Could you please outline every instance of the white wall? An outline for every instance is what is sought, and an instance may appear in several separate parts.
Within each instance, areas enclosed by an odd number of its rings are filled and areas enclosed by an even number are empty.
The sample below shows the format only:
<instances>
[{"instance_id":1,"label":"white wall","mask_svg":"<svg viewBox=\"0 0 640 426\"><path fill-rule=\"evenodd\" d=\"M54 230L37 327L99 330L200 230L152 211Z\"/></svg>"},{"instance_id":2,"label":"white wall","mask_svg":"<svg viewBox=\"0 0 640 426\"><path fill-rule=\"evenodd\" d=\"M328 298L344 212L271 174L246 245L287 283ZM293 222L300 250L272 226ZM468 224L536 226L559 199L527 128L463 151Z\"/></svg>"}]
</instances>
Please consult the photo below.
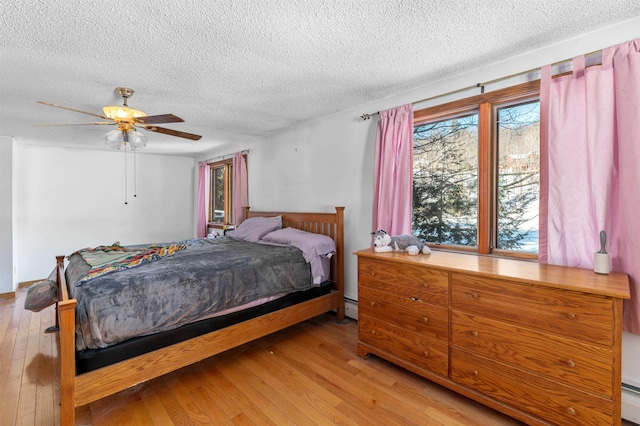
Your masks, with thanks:
<instances>
[{"instance_id":1,"label":"white wall","mask_svg":"<svg viewBox=\"0 0 640 426\"><path fill-rule=\"evenodd\" d=\"M194 196L194 158L136 154L137 183L137 197L133 197L134 188L133 155L128 151L128 202L125 206L124 151L99 151L16 144L14 151L15 169L13 175L16 194L14 225L14 240L16 247L15 265L17 282L37 280L47 276L55 265L55 255L67 255L80 248L111 244L118 241L122 244L151 243L193 238L195 226Z\"/></svg>"},{"instance_id":2,"label":"white wall","mask_svg":"<svg viewBox=\"0 0 640 426\"><path fill-rule=\"evenodd\" d=\"M12 138L0 136L0 294L10 293L14 290L13 265L13 237L12 233L13 219L13 197L12 182L13 142Z\"/></svg>"},{"instance_id":3,"label":"white wall","mask_svg":"<svg viewBox=\"0 0 640 426\"><path fill-rule=\"evenodd\" d=\"M345 205L346 283L345 296L357 300L357 263L353 252L369 246L372 220L371 213L373 186L373 156L377 118L363 122L359 117L362 113L371 113L428 98L495 79L524 72L640 37L640 18L635 18L621 24L538 50L524 53L518 57L442 81L432 82L422 87L297 127L259 142L249 143L241 147L223 147L211 155L221 155L236 151L240 148L249 148L249 203L254 209L265 210L274 209L298 211L332 210L333 206ZM626 333L623 360L625 377L640 383L640 364L634 363L640 350L640 339ZM450 97L419 103L422 107L454 99ZM454 96L459 98L477 94L478 88ZM531 72L526 76L530 79L537 78L538 72ZM509 82L503 82L498 86L507 86ZM518 78L513 84L527 79Z\"/></svg>"},{"instance_id":4,"label":"white wall","mask_svg":"<svg viewBox=\"0 0 640 426\"><path fill-rule=\"evenodd\" d=\"M369 123L362 123L350 114L341 114L290 131L256 144L249 149L249 203L252 208L260 210L319 211L332 212L335 206L345 206L345 244L346 258L345 271L346 281L345 296L357 300L356 264L353 252L370 244L371 208L373 197L373 142L376 128Z\"/></svg>"},{"instance_id":5,"label":"white wall","mask_svg":"<svg viewBox=\"0 0 640 426\"><path fill-rule=\"evenodd\" d=\"M640 366L638 361L640 361L640 336L634 335L623 331L623 373L622 375L625 382L636 387L640 387Z\"/></svg>"}]
</instances>

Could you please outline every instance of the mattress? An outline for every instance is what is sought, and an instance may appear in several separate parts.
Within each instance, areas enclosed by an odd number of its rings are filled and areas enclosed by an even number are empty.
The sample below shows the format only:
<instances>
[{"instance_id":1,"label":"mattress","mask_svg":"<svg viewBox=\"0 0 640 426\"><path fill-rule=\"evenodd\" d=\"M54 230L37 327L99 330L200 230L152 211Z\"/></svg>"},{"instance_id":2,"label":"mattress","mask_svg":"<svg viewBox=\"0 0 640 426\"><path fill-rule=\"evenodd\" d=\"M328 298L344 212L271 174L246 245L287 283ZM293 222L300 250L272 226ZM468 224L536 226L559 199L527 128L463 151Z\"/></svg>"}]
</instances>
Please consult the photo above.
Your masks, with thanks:
<instances>
[{"instance_id":1,"label":"mattress","mask_svg":"<svg viewBox=\"0 0 640 426\"><path fill-rule=\"evenodd\" d=\"M76 371L78 375L164 347L245 321L330 293L332 289L332 283L328 281L304 291L293 292L278 298L256 306L188 324L178 328L164 332L130 339L124 342L101 349L87 349L80 351L76 351Z\"/></svg>"}]
</instances>

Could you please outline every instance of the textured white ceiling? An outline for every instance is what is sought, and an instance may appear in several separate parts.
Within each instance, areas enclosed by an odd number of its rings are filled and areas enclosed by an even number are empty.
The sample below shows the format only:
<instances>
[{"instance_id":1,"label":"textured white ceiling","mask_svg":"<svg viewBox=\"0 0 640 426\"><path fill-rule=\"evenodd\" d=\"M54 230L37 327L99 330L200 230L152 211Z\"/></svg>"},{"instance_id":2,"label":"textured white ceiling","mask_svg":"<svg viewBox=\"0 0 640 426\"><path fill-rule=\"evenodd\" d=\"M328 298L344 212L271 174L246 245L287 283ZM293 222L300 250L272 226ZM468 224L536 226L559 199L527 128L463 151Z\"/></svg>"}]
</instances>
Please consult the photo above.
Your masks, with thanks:
<instances>
[{"instance_id":1,"label":"textured white ceiling","mask_svg":"<svg viewBox=\"0 0 640 426\"><path fill-rule=\"evenodd\" d=\"M33 128L33 123L86 123L94 120L89 116L36 104L38 99L100 114L104 105L122 103L114 87L127 86L137 91L128 104L149 114L174 113L186 122L164 126L204 136L197 142L151 133L147 151L191 155L212 148L222 141L239 141L269 134L513 56L640 15L640 3L636 0L456 0L394 0L380 1L354 0L234 0L216 1L194 0L2 0L0 34L0 135L11 136L20 141L44 140L52 144L104 148L100 136L111 128L99 126Z\"/></svg>"}]
</instances>

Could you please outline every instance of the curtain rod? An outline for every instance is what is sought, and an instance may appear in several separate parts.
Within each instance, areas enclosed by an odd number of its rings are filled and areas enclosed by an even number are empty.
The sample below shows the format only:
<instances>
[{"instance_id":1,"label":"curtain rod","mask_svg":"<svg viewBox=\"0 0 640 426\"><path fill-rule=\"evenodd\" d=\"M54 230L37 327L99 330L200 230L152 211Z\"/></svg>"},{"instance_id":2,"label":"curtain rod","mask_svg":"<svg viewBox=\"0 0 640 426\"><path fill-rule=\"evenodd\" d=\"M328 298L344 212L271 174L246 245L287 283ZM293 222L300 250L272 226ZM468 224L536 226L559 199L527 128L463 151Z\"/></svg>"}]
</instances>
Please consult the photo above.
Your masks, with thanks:
<instances>
[{"instance_id":1,"label":"curtain rod","mask_svg":"<svg viewBox=\"0 0 640 426\"><path fill-rule=\"evenodd\" d=\"M482 83L465 87L427 98L412 102L412 105L447 96L475 88L480 88L480 94L484 94L484 86L495 83L532 72L538 71L542 68L540 67L535 68L495 79ZM359 117L363 120L369 120L372 116L379 115L379 111L367 114L363 114ZM562 64L572 60L573 59L566 59L551 64L554 66ZM598 50L583 55L584 57L600 53L602 52L602 50Z\"/></svg>"},{"instance_id":2,"label":"curtain rod","mask_svg":"<svg viewBox=\"0 0 640 426\"><path fill-rule=\"evenodd\" d=\"M222 160L229 158L231 158L236 154L234 153L229 153L231 154L227 154L216 157L206 160L207 164L209 164L217 161ZM248 154L249 153L249 149L243 149L241 152L244 154Z\"/></svg>"}]
</instances>

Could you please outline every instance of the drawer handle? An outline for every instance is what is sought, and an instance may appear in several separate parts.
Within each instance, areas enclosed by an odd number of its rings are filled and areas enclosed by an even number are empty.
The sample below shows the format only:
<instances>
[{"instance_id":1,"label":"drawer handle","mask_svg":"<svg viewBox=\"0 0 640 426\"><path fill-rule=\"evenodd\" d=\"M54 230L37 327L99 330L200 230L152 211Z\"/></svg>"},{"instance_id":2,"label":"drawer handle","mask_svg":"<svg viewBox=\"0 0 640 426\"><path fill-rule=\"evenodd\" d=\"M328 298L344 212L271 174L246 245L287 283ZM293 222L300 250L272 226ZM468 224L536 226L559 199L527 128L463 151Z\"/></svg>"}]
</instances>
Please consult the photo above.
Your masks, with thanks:
<instances>
[{"instance_id":1,"label":"drawer handle","mask_svg":"<svg viewBox=\"0 0 640 426\"><path fill-rule=\"evenodd\" d=\"M575 366L575 364L573 360L570 359L566 361L567 366L571 368L574 368Z\"/></svg>"},{"instance_id":2,"label":"drawer handle","mask_svg":"<svg viewBox=\"0 0 640 426\"><path fill-rule=\"evenodd\" d=\"M473 299L479 299L479 294L475 292L471 292L473 293L470 293L470 297Z\"/></svg>"},{"instance_id":3,"label":"drawer handle","mask_svg":"<svg viewBox=\"0 0 640 426\"><path fill-rule=\"evenodd\" d=\"M420 284L420 285L422 288L427 289L429 288L429 284L425 282L423 283Z\"/></svg>"},{"instance_id":4,"label":"drawer handle","mask_svg":"<svg viewBox=\"0 0 640 426\"><path fill-rule=\"evenodd\" d=\"M429 352L425 350L423 353L424 356L428 358L429 356Z\"/></svg>"},{"instance_id":5,"label":"drawer handle","mask_svg":"<svg viewBox=\"0 0 640 426\"><path fill-rule=\"evenodd\" d=\"M474 331L472 331L471 334L472 337L477 338L478 336L478 332Z\"/></svg>"},{"instance_id":6,"label":"drawer handle","mask_svg":"<svg viewBox=\"0 0 640 426\"><path fill-rule=\"evenodd\" d=\"M372 307L376 305L376 302L372 301L371 300L370 304Z\"/></svg>"},{"instance_id":7,"label":"drawer handle","mask_svg":"<svg viewBox=\"0 0 640 426\"><path fill-rule=\"evenodd\" d=\"M567 312L566 317L571 320L575 320L576 318L576 317L575 313L568 313Z\"/></svg>"},{"instance_id":8,"label":"drawer handle","mask_svg":"<svg viewBox=\"0 0 640 426\"><path fill-rule=\"evenodd\" d=\"M423 317L422 320L424 323L428 323L429 322L429 318L427 317Z\"/></svg>"},{"instance_id":9,"label":"drawer handle","mask_svg":"<svg viewBox=\"0 0 640 426\"><path fill-rule=\"evenodd\" d=\"M421 302L421 299L416 297L410 297L410 301L411 300L415 302Z\"/></svg>"},{"instance_id":10,"label":"drawer handle","mask_svg":"<svg viewBox=\"0 0 640 426\"><path fill-rule=\"evenodd\" d=\"M479 374L477 370L473 370L472 373L472 374L474 377L478 377Z\"/></svg>"},{"instance_id":11,"label":"drawer handle","mask_svg":"<svg viewBox=\"0 0 640 426\"><path fill-rule=\"evenodd\" d=\"M574 408L572 407L570 407L566 410L568 414L573 416L574 414L575 416L576 412Z\"/></svg>"}]
</instances>

